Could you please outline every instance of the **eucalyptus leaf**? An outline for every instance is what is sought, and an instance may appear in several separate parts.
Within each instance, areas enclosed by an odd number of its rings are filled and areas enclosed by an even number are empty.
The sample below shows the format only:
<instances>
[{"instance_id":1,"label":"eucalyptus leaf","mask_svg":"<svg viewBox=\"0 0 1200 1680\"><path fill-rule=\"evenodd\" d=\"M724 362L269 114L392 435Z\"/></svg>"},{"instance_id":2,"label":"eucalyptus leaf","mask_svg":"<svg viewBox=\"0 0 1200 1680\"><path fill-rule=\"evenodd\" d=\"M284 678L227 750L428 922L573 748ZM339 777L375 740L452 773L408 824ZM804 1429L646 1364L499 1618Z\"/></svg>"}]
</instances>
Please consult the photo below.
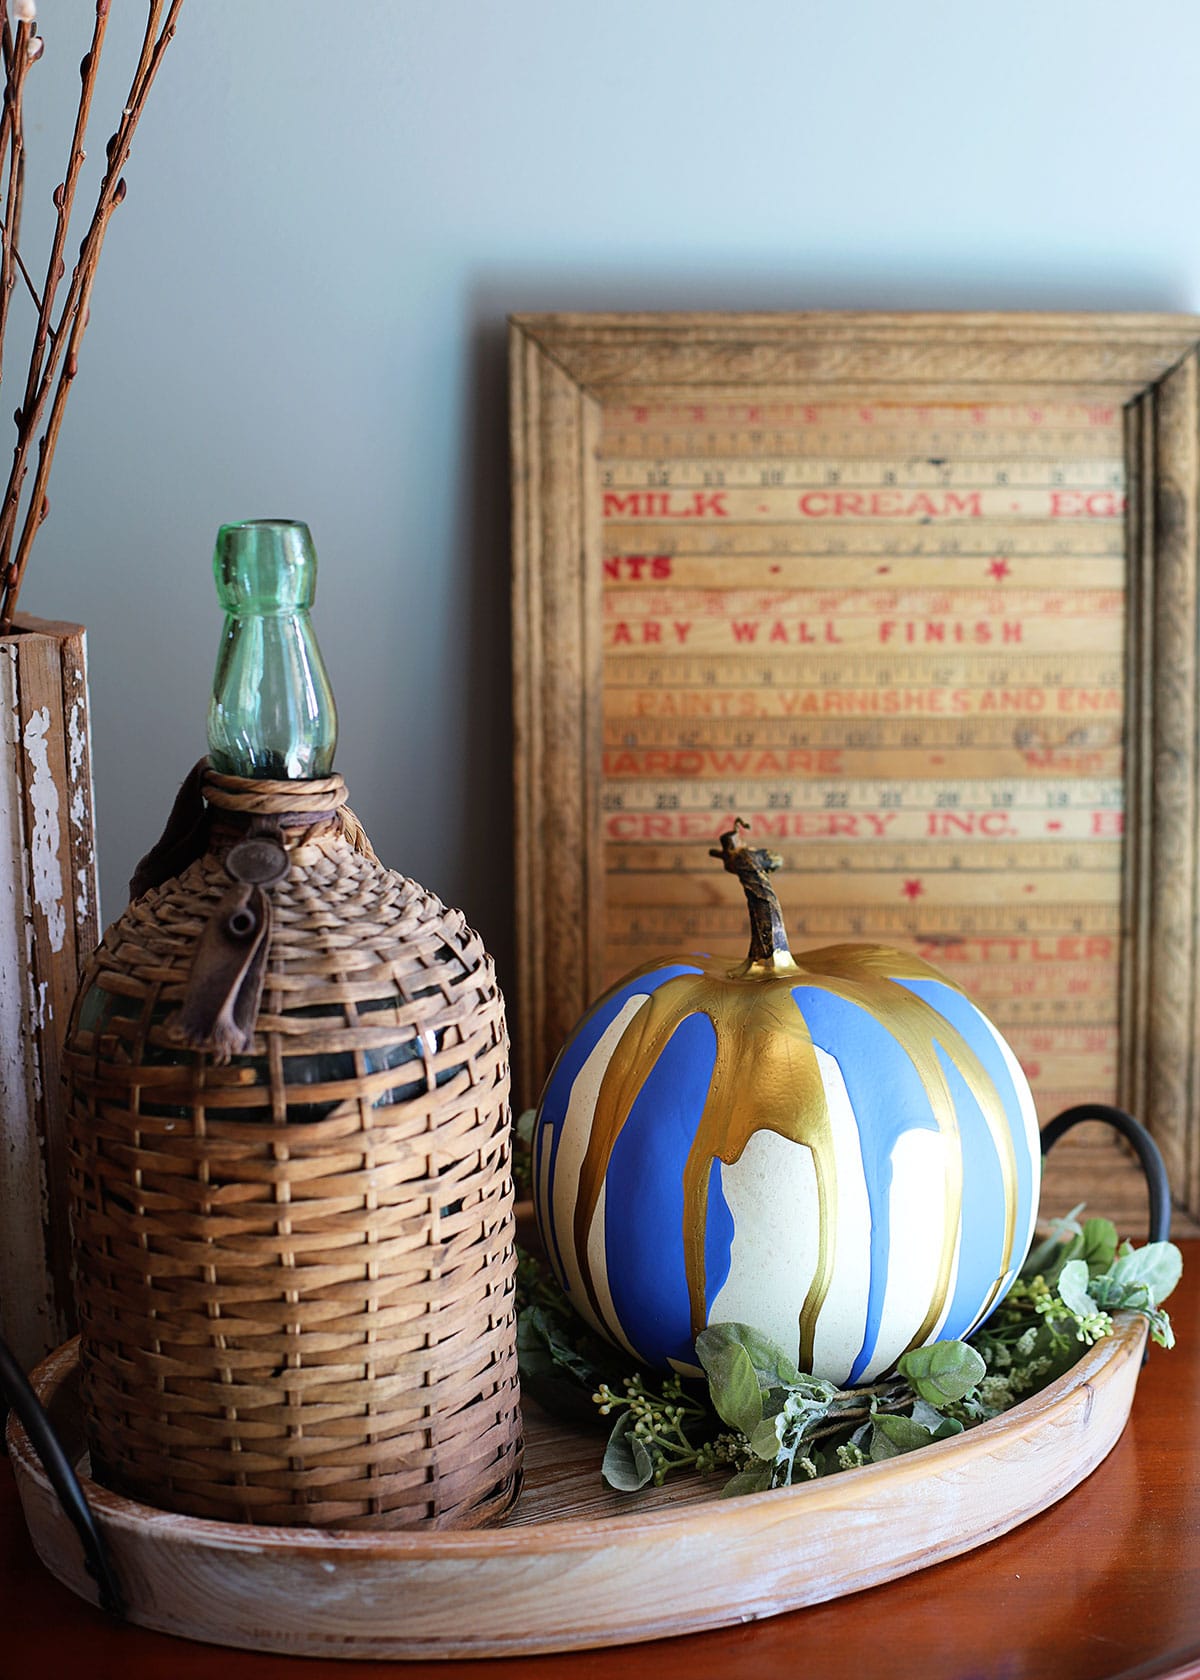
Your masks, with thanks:
<instances>
[{"instance_id":1,"label":"eucalyptus leaf","mask_svg":"<svg viewBox=\"0 0 1200 1680\"><path fill-rule=\"evenodd\" d=\"M879 1414L874 1417L869 1453L872 1463L881 1462L899 1455L928 1445L932 1438L932 1433L928 1428L901 1414Z\"/></svg>"},{"instance_id":2,"label":"eucalyptus leaf","mask_svg":"<svg viewBox=\"0 0 1200 1680\"><path fill-rule=\"evenodd\" d=\"M973 1348L961 1341L949 1340L910 1350L899 1359L897 1368L923 1400L936 1407L962 1399L986 1374L986 1365L981 1355Z\"/></svg>"},{"instance_id":3,"label":"eucalyptus leaf","mask_svg":"<svg viewBox=\"0 0 1200 1680\"><path fill-rule=\"evenodd\" d=\"M602 1474L605 1481L619 1491L632 1492L643 1488L653 1480L654 1468L650 1455L644 1444L633 1432L634 1418L628 1413L622 1413L613 1429L607 1444L602 1463Z\"/></svg>"},{"instance_id":4,"label":"eucalyptus leaf","mask_svg":"<svg viewBox=\"0 0 1200 1680\"><path fill-rule=\"evenodd\" d=\"M741 1331L741 1326L724 1325L710 1328L697 1337L696 1349L708 1378L712 1404L723 1421L750 1439L763 1417L762 1389L751 1356L739 1335L721 1333Z\"/></svg>"},{"instance_id":5,"label":"eucalyptus leaf","mask_svg":"<svg viewBox=\"0 0 1200 1680\"><path fill-rule=\"evenodd\" d=\"M595 1427L599 1420L591 1396L601 1378L597 1367L566 1340L564 1330L551 1315L536 1307L528 1307L519 1314L517 1328L517 1349L522 1391L554 1415Z\"/></svg>"},{"instance_id":6,"label":"eucalyptus leaf","mask_svg":"<svg viewBox=\"0 0 1200 1680\"><path fill-rule=\"evenodd\" d=\"M1085 1204L1080 1202L1065 1217L1051 1221L1049 1234L1042 1242L1031 1249L1021 1269L1020 1275L1026 1279L1041 1275L1050 1281L1065 1258L1074 1257L1069 1253L1082 1235L1082 1229L1077 1222L1077 1216L1083 1211Z\"/></svg>"},{"instance_id":7,"label":"eucalyptus leaf","mask_svg":"<svg viewBox=\"0 0 1200 1680\"><path fill-rule=\"evenodd\" d=\"M549 1357L553 1364L576 1378L581 1384L594 1386L599 1377L595 1364L568 1339L567 1329L549 1313L539 1306L531 1306L521 1314L518 1323L518 1347L531 1355L538 1347Z\"/></svg>"},{"instance_id":8,"label":"eucalyptus leaf","mask_svg":"<svg viewBox=\"0 0 1200 1680\"><path fill-rule=\"evenodd\" d=\"M725 1346L741 1345L749 1357L761 1388L768 1391L775 1388L793 1386L801 1380L801 1374L794 1360L771 1339L747 1325L735 1322L727 1322L708 1326L696 1339L697 1354L707 1371L705 1351Z\"/></svg>"},{"instance_id":9,"label":"eucalyptus leaf","mask_svg":"<svg viewBox=\"0 0 1200 1680\"><path fill-rule=\"evenodd\" d=\"M1089 1275L1086 1262L1080 1258L1069 1262L1062 1268L1057 1284L1059 1296L1070 1311L1082 1318L1090 1317L1098 1311L1098 1305L1089 1292Z\"/></svg>"},{"instance_id":10,"label":"eucalyptus leaf","mask_svg":"<svg viewBox=\"0 0 1200 1680\"><path fill-rule=\"evenodd\" d=\"M934 1432L946 1421L942 1413L933 1405L919 1397L914 1403L909 1414L913 1421Z\"/></svg>"},{"instance_id":11,"label":"eucalyptus leaf","mask_svg":"<svg viewBox=\"0 0 1200 1680\"><path fill-rule=\"evenodd\" d=\"M1170 1295L1180 1279L1183 1259L1178 1248L1170 1242L1158 1242L1124 1252L1115 1261L1108 1273L1108 1279L1112 1284L1127 1285L1142 1284L1148 1290L1151 1305L1157 1306Z\"/></svg>"},{"instance_id":12,"label":"eucalyptus leaf","mask_svg":"<svg viewBox=\"0 0 1200 1680\"><path fill-rule=\"evenodd\" d=\"M721 1490L721 1497L730 1497L763 1491L771 1487L771 1469L767 1466L740 1472L731 1478Z\"/></svg>"},{"instance_id":13,"label":"eucalyptus leaf","mask_svg":"<svg viewBox=\"0 0 1200 1680\"><path fill-rule=\"evenodd\" d=\"M777 1455L781 1446L780 1429L780 1413L762 1420L757 1426L750 1437L750 1447L757 1457L772 1463Z\"/></svg>"},{"instance_id":14,"label":"eucalyptus leaf","mask_svg":"<svg viewBox=\"0 0 1200 1680\"><path fill-rule=\"evenodd\" d=\"M1081 1234L1081 1248L1078 1257L1083 1259L1088 1268L1089 1274L1093 1278L1107 1272L1112 1265L1117 1253L1117 1229L1111 1221L1101 1218L1091 1218L1084 1222Z\"/></svg>"}]
</instances>

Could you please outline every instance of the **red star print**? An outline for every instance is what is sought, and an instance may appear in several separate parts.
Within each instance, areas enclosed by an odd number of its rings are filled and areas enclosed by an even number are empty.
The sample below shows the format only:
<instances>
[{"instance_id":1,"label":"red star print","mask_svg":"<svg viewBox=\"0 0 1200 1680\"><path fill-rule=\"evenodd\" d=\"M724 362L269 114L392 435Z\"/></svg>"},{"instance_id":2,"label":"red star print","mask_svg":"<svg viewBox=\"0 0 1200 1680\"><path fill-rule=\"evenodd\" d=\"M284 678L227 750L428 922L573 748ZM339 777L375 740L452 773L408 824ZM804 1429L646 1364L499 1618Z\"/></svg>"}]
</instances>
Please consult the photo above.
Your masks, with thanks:
<instances>
[{"instance_id":1,"label":"red star print","mask_svg":"<svg viewBox=\"0 0 1200 1680\"><path fill-rule=\"evenodd\" d=\"M994 578L1000 580L1010 575L1011 568L1007 559L1001 557L993 560L988 567L989 574Z\"/></svg>"},{"instance_id":2,"label":"red star print","mask_svg":"<svg viewBox=\"0 0 1200 1680\"><path fill-rule=\"evenodd\" d=\"M903 895L913 901L924 893L923 883L918 879L905 880L902 889Z\"/></svg>"},{"instance_id":3,"label":"red star print","mask_svg":"<svg viewBox=\"0 0 1200 1680\"><path fill-rule=\"evenodd\" d=\"M1062 830L1063 825L1060 820L1048 820L1046 826L1048 831L1054 832L1058 832Z\"/></svg>"}]
</instances>

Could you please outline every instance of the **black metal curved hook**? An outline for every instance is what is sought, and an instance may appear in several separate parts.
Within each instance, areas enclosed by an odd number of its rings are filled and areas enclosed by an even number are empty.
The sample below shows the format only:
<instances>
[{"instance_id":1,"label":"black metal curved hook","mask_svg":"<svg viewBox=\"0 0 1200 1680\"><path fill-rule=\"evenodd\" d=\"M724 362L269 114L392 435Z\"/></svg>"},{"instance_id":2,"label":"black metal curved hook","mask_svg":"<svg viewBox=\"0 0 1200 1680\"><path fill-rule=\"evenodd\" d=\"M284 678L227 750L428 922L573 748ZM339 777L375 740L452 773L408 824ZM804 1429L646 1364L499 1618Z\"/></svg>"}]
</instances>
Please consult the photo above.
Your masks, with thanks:
<instances>
[{"instance_id":1,"label":"black metal curved hook","mask_svg":"<svg viewBox=\"0 0 1200 1680\"><path fill-rule=\"evenodd\" d=\"M1146 1181L1149 1201L1149 1241L1165 1241L1169 1239L1171 1216L1171 1199L1169 1182L1162 1156L1149 1132L1129 1114L1111 1105L1100 1103L1084 1103L1065 1110L1049 1122L1041 1131L1041 1151L1044 1157L1065 1133L1081 1122L1093 1120L1109 1125L1128 1141L1136 1153Z\"/></svg>"},{"instance_id":2,"label":"black metal curved hook","mask_svg":"<svg viewBox=\"0 0 1200 1680\"><path fill-rule=\"evenodd\" d=\"M124 1598L105 1543L77 1476L60 1443L47 1414L7 1344L0 1337L0 1393L19 1418L41 1462L63 1508L82 1542L87 1570L97 1585L101 1608L120 1619L125 1615Z\"/></svg>"}]
</instances>

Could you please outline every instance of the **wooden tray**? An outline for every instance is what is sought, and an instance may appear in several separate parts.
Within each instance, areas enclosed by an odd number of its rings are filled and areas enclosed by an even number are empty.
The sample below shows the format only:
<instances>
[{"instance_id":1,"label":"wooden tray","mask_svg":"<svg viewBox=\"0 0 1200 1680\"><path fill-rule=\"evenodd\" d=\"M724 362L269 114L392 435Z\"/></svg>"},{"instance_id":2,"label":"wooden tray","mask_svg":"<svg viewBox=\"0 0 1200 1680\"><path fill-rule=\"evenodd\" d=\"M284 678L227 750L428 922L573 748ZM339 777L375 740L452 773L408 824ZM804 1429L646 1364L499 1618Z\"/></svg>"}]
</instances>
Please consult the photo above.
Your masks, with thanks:
<instances>
[{"instance_id":1,"label":"wooden tray","mask_svg":"<svg viewBox=\"0 0 1200 1680\"><path fill-rule=\"evenodd\" d=\"M599 1480L602 1435L582 1434L527 1409L527 1484L514 1515L499 1529L473 1533L370 1534L242 1526L181 1517L129 1501L83 1481L121 1580L133 1622L192 1639L288 1654L365 1659L503 1656L622 1644L753 1620L848 1594L960 1554L1011 1529L1064 1496L1100 1463L1118 1439L1130 1411L1145 1338L1144 1319L1121 1314L1115 1334L1088 1351L1068 1374L1005 1416L915 1454L809 1484L723 1501L718 1478L698 1478L636 1497L616 1495ZM96 1602L79 1544L20 1425L12 1419L7 1438L28 1528L40 1558L74 1593ZM83 1461L76 1342L63 1346L34 1372L33 1384L74 1461Z\"/></svg>"}]
</instances>

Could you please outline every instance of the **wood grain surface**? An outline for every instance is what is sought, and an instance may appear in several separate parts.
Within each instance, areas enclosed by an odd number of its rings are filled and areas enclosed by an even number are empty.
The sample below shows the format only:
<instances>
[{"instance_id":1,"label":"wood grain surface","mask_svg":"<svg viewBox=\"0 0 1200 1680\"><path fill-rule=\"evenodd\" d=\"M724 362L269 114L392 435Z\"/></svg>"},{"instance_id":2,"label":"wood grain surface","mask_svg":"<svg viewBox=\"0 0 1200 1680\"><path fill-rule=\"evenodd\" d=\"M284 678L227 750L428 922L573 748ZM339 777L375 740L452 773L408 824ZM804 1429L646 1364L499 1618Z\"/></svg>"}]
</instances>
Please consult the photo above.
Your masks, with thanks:
<instances>
[{"instance_id":1,"label":"wood grain surface","mask_svg":"<svg viewBox=\"0 0 1200 1680\"><path fill-rule=\"evenodd\" d=\"M1200 1416L1200 1241L1186 1240L1184 1281L1172 1304L1180 1346L1169 1355L1155 1349L1141 1376L1130 1424L1104 1463L1060 1504L972 1553L853 1597L743 1626L617 1650L499 1661L357 1665L223 1651L110 1623L55 1582L36 1560L25 1537L9 1470L0 1470L0 1602L5 1620L0 1675L78 1673L133 1680L168 1674L179 1680L219 1674L226 1680L290 1676L329 1680L336 1674L495 1675L498 1680L591 1680L615 1672L632 1680L728 1675L848 1680L883 1674L890 1680L1035 1680L1148 1680L1200 1675L1200 1497L1194 1439ZM698 1554L676 1558L681 1594L694 1571L719 1570L720 1560ZM464 1622L479 1608L463 1599Z\"/></svg>"}]
</instances>

